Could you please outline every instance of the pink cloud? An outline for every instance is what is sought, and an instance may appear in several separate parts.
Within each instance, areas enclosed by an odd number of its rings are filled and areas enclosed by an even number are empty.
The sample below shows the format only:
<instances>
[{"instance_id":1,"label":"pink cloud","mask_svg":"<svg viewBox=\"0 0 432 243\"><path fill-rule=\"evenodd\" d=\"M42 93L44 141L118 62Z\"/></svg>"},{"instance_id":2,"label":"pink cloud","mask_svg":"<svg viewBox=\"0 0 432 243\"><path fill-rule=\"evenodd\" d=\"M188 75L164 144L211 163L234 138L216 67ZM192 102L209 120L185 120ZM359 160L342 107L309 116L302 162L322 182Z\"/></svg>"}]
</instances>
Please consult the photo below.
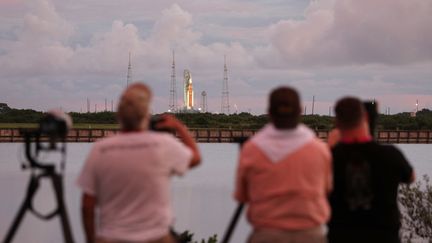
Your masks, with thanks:
<instances>
[{"instance_id":1,"label":"pink cloud","mask_svg":"<svg viewBox=\"0 0 432 243\"><path fill-rule=\"evenodd\" d=\"M305 13L305 20L283 20L271 26L269 33L270 46L258 53L261 62L271 66L302 65L319 65L323 66L379 63L390 64L402 64L424 62L430 62L432 58L432 33L429 28L432 21L432 2L423 0L406 1L402 0L395 0L390 3L386 0L335 0L328 4L323 5L313 1ZM278 60L284 62L267 62L270 56L279 56Z\"/></svg>"}]
</instances>

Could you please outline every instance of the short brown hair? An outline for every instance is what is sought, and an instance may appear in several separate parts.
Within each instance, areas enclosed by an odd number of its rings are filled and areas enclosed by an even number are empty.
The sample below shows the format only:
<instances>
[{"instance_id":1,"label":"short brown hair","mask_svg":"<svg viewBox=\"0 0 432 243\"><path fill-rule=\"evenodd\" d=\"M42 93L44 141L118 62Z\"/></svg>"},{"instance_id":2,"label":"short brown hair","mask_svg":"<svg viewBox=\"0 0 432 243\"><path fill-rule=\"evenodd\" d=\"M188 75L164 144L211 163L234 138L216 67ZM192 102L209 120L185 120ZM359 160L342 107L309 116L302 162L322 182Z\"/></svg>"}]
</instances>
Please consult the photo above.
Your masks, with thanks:
<instances>
[{"instance_id":1,"label":"short brown hair","mask_svg":"<svg viewBox=\"0 0 432 243\"><path fill-rule=\"evenodd\" d=\"M146 85L142 83L134 83L127 88L123 93L120 99L117 116L120 123L123 131L134 131L139 129L142 122L144 118L148 116L150 103L152 94L150 88Z\"/></svg>"},{"instance_id":2,"label":"short brown hair","mask_svg":"<svg viewBox=\"0 0 432 243\"><path fill-rule=\"evenodd\" d=\"M300 98L298 92L294 89L290 87L283 86L275 89L271 92L269 99L269 114L272 121L276 128L284 129L289 128L293 128L297 126L299 122L300 118L301 111L300 106Z\"/></svg>"},{"instance_id":3,"label":"short brown hair","mask_svg":"<svg viewBox=\"0 0 432 243\"><path fill-rule=\"evenodd\" d=\"M365 109L363 104L358 98L352 97L345 97L337 101L335 108L336 118L336 125L341 129L346 129L344 130L352 129L359 125L365 113Z\"/></svg>"}]
</instances>

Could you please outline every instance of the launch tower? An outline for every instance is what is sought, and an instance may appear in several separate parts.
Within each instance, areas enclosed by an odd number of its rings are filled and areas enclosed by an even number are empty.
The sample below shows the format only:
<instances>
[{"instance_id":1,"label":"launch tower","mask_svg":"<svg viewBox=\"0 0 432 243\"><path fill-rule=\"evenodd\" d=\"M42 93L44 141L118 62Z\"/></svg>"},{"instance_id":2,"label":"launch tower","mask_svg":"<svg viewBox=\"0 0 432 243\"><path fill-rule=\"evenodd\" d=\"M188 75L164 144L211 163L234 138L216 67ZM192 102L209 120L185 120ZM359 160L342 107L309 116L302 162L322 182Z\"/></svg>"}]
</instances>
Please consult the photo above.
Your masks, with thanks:
<instances>
[{"instance_id":1,"label":"launch tower","mask_svg":"<svg viewBox=\"0 0 432 243\"><path fill-rule=\"evenodd\" d=\"M207 104L207 95L206 91L202 91L201 96L202 96L201 103L201 110L204 114L205 113L208 111Z\"/></svg>"},{"instance_id":2,"label":"launch tower","mask_svg":"<svg viewBox=\"0 0 432 243\"><path fill-rule=\"evenodd\" d=\"M131 59L131 54L129 51L129 61L128 65L127 80L127 88L132 82L132 74Z\"/></svg>"},{"instance_id":3,"label":"launch tower","mask_svg":"<svg viewBox=\"0 0 432 243\"><path fill-rule=\"evenodd\" d=\"M176 85L175 66L175 54L173 50L172 70L171 77L170 89L169 106L169 111L172 112L177 112L177 96Z\"/></svg>"},{"instance_id":4,"label":"launch tower","mask_svg":"<svg viewBox=\"0 0 432 243\"><path fill-rule=\"evenodd\" d=\"M229 98L228 83L228 78L226 60L226 56L224 56L224 68L223 85L222 89L221 108L221 113L224 113L229 114L230 112Z\"/></svg>"}]
</instances>

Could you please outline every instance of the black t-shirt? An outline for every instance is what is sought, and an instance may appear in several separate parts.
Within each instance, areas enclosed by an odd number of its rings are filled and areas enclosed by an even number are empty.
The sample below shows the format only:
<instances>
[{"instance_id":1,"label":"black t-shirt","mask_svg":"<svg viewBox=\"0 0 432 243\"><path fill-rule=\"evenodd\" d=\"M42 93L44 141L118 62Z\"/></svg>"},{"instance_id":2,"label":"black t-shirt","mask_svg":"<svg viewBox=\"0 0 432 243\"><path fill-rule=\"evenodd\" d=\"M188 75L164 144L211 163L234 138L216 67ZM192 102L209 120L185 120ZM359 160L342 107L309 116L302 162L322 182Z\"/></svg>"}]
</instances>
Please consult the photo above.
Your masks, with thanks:
<instances>
[{"instance_id":1,"label":"black t-shirt","mask_svg":"<svg viewBox=\"0 0 432 243\"><path fill-rule=\"evenodd\" d=\"M367 142L365 143L355 143L351 144L339 143L332 149L333 161L334 188L329 198L332 211L332 215L329 224L330 231L334 230L365 229L389 231L398 232L400 225L400 215L397 203L398 184L402 182L409 182L411 178L412 168L401 152L395 147L391 145L381 145L374 142Z\"/></svg>"}]
</instances>

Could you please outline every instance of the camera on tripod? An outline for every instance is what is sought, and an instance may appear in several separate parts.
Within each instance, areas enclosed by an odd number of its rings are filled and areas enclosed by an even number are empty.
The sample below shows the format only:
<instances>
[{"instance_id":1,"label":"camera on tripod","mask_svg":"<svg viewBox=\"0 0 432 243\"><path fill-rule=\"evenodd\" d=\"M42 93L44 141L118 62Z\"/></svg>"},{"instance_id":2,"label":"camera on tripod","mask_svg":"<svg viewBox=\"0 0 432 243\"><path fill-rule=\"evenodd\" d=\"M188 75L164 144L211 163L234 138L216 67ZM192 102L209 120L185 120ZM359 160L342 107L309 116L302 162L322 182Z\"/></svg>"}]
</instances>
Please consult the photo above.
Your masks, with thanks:
<instances>
[{"instance_id":1,"label":"camera on tripod","mask_svg":"<svg viewBox=\"0 0 432 243\"><path fill-rule=\"evenodd\" d=\"M30 169L31 173L26 194L22 204L3 242L6 243L11 243L26 212L29 211L37 217L43 220L49 220L59 215L64 237L64 242L69 243L74 243L74 241L67 213L63 192L63 174L66 158L66 138L68 131L72 124L71 118L66 114L61 111L54 110L47 113L47 115L40 121L38 129L34 130L21 130L25 140L25 154L29 164L23 164L23 169ZM33 205L33 199L39 188L41 179L45 178L51 180L57 204L57 207L52 211L46 214L42 214L35 209ZM43 151L48 152L60 152L61 156L60 167L60 172L56 171L55 163L48 163L39 161L39 153Z\"/></svg>"},{"instance_id":2,"label":"camera on tripod","mask_svg":"<svg viewBox=\"0 0 432 243\"><path fill-rule=\"evenodd\" d=\"M60 151L65 157L66 150L65 143L67 134L69 129L72 125L72 121L70 117L66 114L61 111L57 110L52 110L43 117L39 123L39 127L35 130L20 130L24 137L26 157L28 161L31 168L52 169L53 166L48 165L44 165L40 163L36 159L41 151ZM58 142L62 142L62 146L58 146ZM27 165L23 165L23 168L27 168Z\"/></svg>"},{"instance_id":3,"label":"camera on tripod","mask_svg":"<svg viewBox=\"0 0 432 243\"><path fill-rule=\"evenodd\" d=\"M46 135L53 138L62 138L66 137L68 129L68 125L66 120L63 118L55 115L55 114L50 113L47 115L41 120L39 124L39 128L38 132L43 135Z\"/></svg>"}]
</instances>

